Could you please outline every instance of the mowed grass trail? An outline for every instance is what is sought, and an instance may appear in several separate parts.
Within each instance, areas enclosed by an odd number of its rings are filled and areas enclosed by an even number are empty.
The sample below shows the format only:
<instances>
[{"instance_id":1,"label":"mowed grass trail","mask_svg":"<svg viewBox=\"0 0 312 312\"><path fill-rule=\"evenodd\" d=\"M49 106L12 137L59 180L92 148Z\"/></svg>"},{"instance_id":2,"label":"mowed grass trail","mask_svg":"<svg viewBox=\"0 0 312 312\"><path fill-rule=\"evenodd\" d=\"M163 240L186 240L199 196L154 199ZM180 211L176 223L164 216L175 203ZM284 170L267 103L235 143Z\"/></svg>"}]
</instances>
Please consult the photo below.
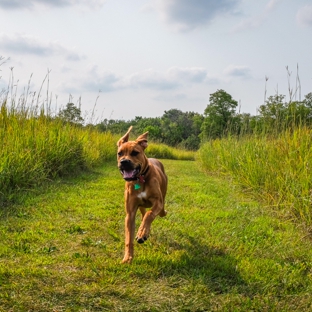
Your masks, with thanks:
<instances>
[{"instance_id":1,"label":"mowed grass trail","mask_svg":"<svg viewBox=\"0 0 312 312\"><path fill-rule=\"evenodd\" d=\"M152 226L152 233L146 244L135 244L135 256L132 265L122 265L124 242L124 183L114 163L105 166L91 173L86 173L78 177L56 182L26 198L23 204L1 210L0 225L0 311L194 311L312 311L312 251L309 236L295 224L269 212L266 208L244 196L228 180L207 175L199 169L194 161L163 160L169 180L169 188L166 202L168 214L165 218L156 218Z\"/></svg>"}]
</instances>

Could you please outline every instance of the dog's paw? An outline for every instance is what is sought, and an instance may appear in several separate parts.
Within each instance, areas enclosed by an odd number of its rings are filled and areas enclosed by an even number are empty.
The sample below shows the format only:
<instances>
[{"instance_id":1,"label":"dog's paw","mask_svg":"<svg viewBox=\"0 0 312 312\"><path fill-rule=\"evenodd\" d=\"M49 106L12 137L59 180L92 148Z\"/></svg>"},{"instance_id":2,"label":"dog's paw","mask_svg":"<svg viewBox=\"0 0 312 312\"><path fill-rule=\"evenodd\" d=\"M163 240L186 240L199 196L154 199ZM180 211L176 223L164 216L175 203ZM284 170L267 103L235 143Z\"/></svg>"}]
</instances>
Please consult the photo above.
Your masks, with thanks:
<instances>
[{"instance_id":1,"label":"dog's paw","mask_svg":"<svg viewBox=\"0 0 312 312\"><path fill-rule=\"evenodd\" d=\"M147 237L145 236L143 237L136 237L137 242L140 244L144 243L147 239Z\"/></svg>"},{"instance_id":2,"label":"dog's paw","mask_svg":"<svg viewBox=\"0 0 312 312\"><path fill-rule=\"evenodd\" d=\"M167 211L166 210L162 210L159 214L160 217L165 217L167 215Z\"/></svg>"},{"instance_id":3,"label":"dog's paw","mask_svg":"<svg viewBox=\"0 0 312 312\"><path fill-rule=\"evenodd\" d=\"M121 263L124 264L131 264L132 260L132 257L128 256L125 256L122 261Z\"/></svg>"}]
</instances>

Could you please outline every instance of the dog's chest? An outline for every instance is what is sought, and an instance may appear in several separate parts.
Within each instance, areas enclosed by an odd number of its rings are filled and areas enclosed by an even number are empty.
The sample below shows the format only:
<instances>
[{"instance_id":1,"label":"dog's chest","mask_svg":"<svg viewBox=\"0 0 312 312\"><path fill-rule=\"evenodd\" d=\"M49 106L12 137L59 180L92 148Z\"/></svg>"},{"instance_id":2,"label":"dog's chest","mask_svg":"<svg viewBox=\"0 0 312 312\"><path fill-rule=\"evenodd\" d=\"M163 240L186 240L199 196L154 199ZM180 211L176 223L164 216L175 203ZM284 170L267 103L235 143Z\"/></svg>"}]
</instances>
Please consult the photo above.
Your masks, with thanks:
<instances>
[{"instance_id":1,"label":"dog's chest","mask_svg":"<svg viewBox=\"0 0 312 312\"><path fill-rule=\"evenodd\" d=\"M139 206L141 206L147 208L151 207L152 205L151 201L149 199L148 194L144 191L140 191L142 192L138 192L137 195L136 195Z\"/></svg>"},{"instance_id":2,"label":"dog's chest","mask_svg":"<svg viewBox=\"0 0 312 312\"><path fill-rule=\"evenodd\" d=\"M142 200L145 200L147 197L147 195L145 191L141 191L143 192L139 192L137 195L138 198Z\"/></svg>"}]
</instances>

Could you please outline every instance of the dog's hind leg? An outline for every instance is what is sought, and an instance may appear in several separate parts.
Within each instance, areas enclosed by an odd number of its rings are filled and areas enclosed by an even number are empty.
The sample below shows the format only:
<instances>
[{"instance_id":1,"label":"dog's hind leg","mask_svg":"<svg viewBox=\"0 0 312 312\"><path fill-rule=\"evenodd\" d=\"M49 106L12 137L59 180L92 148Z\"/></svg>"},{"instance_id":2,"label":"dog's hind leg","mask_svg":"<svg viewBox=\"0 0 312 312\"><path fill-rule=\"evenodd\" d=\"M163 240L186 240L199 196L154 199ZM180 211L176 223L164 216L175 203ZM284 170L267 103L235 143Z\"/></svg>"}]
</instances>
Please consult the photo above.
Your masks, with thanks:
<instances>
[{"instance_id":1,"label":"dog's hind leg","mask_svg":"<svg viewBox=\"0 0 312 312\"><path fill-rule=\"evenodd\" d=\"M167 214L167 212L168 211L164 210L164 208L160 211L159 216L161 217L165 217Z\"/></svg>"}]
</instances>

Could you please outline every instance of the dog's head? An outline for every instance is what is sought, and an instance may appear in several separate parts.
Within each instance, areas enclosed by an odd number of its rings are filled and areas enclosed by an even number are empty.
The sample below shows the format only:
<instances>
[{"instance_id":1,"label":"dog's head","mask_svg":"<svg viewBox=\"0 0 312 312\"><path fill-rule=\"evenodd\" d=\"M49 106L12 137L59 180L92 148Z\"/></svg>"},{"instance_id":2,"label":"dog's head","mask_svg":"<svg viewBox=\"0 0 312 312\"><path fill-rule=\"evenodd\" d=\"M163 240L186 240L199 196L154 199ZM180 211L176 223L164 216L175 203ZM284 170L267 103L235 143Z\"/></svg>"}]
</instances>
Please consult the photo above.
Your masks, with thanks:
<instances>
[{"instance_id":1,"label":"dog's head","mask_svg":"<svg viewBox=\"0 0 312 312\"><path fill-rule=\"evenodd\" d=\"M117 144L118 148L117 155L118 167L123 177L126 181L130 181L137 180L140 175L146 170L148 163L147 157L145 155L144 151L147 146L147 139L148 131L138 137L135 141L129 141L129 137L132 126L131 126L125 135L118 140Z\"/></svg>"}]
</instances>

